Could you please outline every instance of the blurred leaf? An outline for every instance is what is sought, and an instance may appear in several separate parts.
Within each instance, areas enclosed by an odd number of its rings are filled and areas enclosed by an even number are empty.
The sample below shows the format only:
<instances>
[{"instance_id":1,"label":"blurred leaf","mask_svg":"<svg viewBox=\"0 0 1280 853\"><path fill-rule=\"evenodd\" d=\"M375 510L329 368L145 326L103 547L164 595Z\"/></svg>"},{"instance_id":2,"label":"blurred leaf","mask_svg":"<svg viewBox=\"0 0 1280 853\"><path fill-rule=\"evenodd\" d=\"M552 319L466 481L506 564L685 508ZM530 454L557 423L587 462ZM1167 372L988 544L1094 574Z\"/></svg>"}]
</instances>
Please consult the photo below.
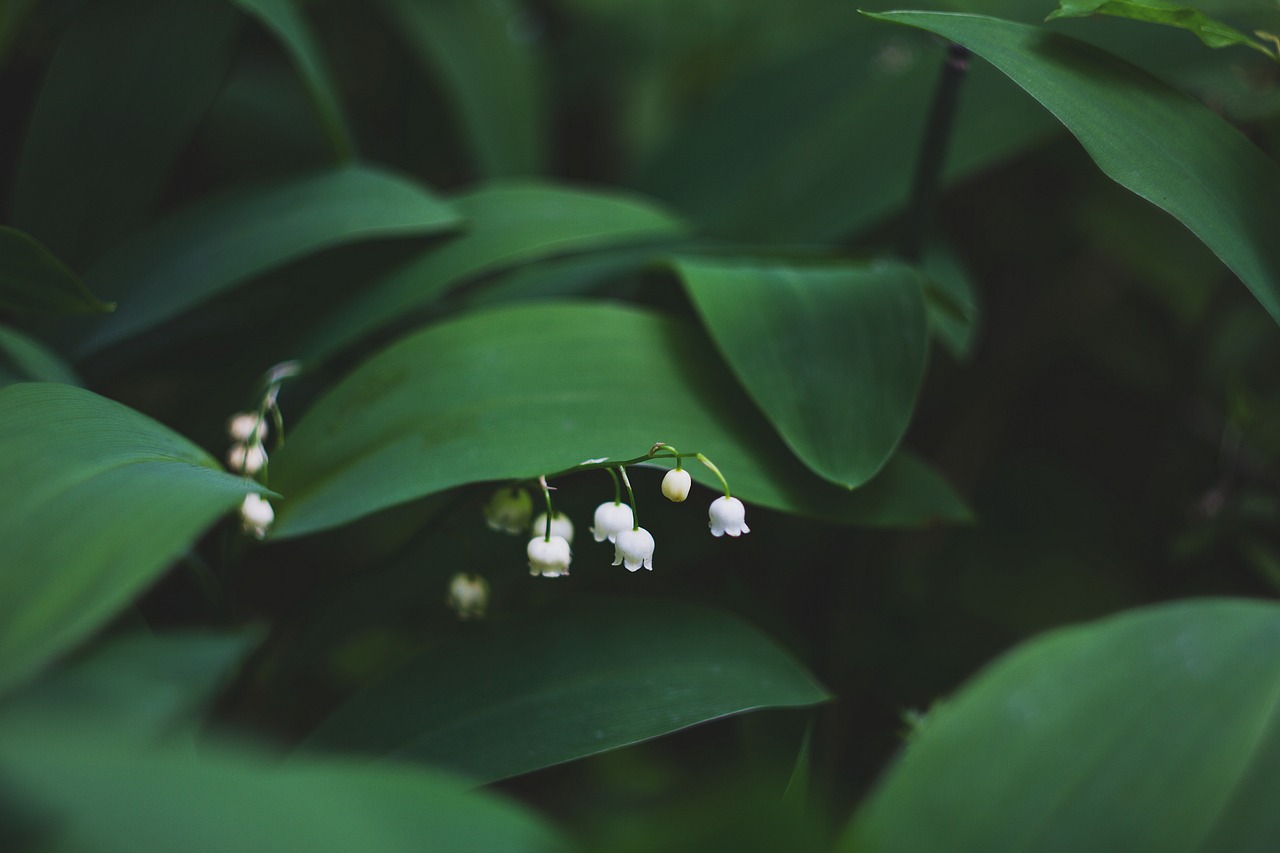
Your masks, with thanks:
<instances>
[{"instance_id":1,"label":"blurred leaf","mask_svg":"<svg viewBox=\"0 0 1280 853\"><path fill-rule=\"evenodd\" d=\"M112 293L122 305L108 322L96 324L76 349L80 355L91 353L153 327L246 280L308 254L342 244L382 237L434 234L457 227L461 220L454 210L421 187L391 173L365 166L351 166L239 189L200 202L156 224L118 247L85 275L97 291Z\"/></svg>"},{"instance_id":2,"label":"blurred leaf","mask_svg":"<svg viewBox=\"0 0 1280 853\"><path fill-rule=\"evenodd\" d=\"M218 90L229 63L241 20L229 4L212 0L113 0L84 5L62 40L47 73L26 133L14 188L13 221L73 264L95 256L145 221L174 164Z\"/></svg>"},{"instance_id":3,"label":"blurred leaf","mask_svg":"<svg viewBox=\"0 0 1280 853\"><path fill-rule=\"evenodd\" d=\"M1244 45L1274 57L1274 51L1255 39L1224 23L1208 16L1198 9L1160 0L1059 0L1059 8L1050 13L1046 20L1097 15L1107 15L1145 22L1169 25L1192 32L1207 46L1217 48L1235 45Z\"/></svg>"},{"instance_id":4,"label":"blurred leaf","mask_svg":"<svg viewBox=\"0 0 1280 853\"><path fill-rule=\"evenodd\" d=\"M289 498L279 509L274 535L288 537L339 525L383 508L464 483L536 476L569 468L588 458L628 459L645 453L656 440L668 441L685 452L704 451L718 464L741 499L775 508L855 523L907 524L966 516L963 506L936 474L907 456L863 489L852 493L809 474L773 436L696 328L640 310L615 305L559 303L510 306L475 312L407 336L366 361L317 402L303 418L272 462L273 485ZM696 465L692 476L715 488L716 479Z\"/></svg>"},{"instance_id":5,"label":"blurred leaf","mask_svg":"<svg viewBox=\"0 0 1280 853\"><path fill-rule=\"evenodd\" d=\"M421 257L382 279L363 288L353 301L342 305L330 321L314 331L302 351L308 357L334 352L413 309L426 305L469 278L542 257L675 236L684 233L684 225L646 198L617 192L571 188L549 184L522 182L489 185L451 199L450 204L467 222L466 230L446 243L426 249Z\"/></svg>"},{"instance_id":6,"label":"blurred leaf","mask_svg":"<svg viewBox=\"0 0 1280 853\"><path fill-rule=\"evenodd\" d=\"M150 583L213 521L240 502L248 491L264 491L253 482L223 473L213 459L179 435L131 409L81 389L63 385L32 383L0 388L0 502L0 622L0 687L8 686L83 639Z\"/></svg>"},{"instance_id":7,"label":"blurred leaf","mask_svg":"<svg viewBox=\"0 0 1280 853\"><path fill-rule=\"evenodd\" d=\"M98 723L26 719L0 727L0 753L6 795L24 805L23 813L43 823L62 849L139 853L184 850L240 852L278 850L335 851L538 851L564 849L565 844L547 824L522 807L486 793L466 790L465 780L399 765L370 767L329 759L298 760L282 766L258 754L224 744L203 745L197 754L189 748L143 748Z\"/></svg>"},{"instance_id":8,"label":"blurred leaf","mask_svg":"<svg viewBox=\"0 0 1280 853\"><path fill-rule=\"evenodd\" d=\"M922 276L926 311L932 335L958 360L967 360L972 353L979 319L976 289L970 275L954 252L943 243L932 243L926 246L919 270Z\"/></svg>"},{"instance_id":9,"label":"blurred leaf","mask_svg":"<svg viewBox=\"0 0 1280 853\"><path fill-rule=\"evenodd\" d=\"M494 626L481 636L471 636L433 648L363 691L339 709L309 738L312 745L420 761L451 769L485 782L512 776L663 735L705 721L758 708L808 706L829 698L806 671L762 633L726 614L684 604L597 600L535 615L524 622Z\"/></svg>"},{"instance_id":10,"label":"blurred leaf","mask_svg":"<svg viewBox=\"0 0 1280 853\"><path fill-rule=\"evenodd\" d=\"M817 475L852 489L871 479L894 453L908 424L924 374L928 345L924 304L915 271L897 264L851 264L802 267L735 259L678 258L673 264L702 320L739 381L788 445Z\"/></svg>"},{"instance_id":11,"label":"blurred leaf","mask_svg":"<svg viewBox=\"0 0 1280 853\"><path fill-rule=\"evenodd\" d=\"M0 226L0 308L21 312L76 314L107 312L114 310L114 304L102 302L87 289L79 277L36 240L20 231Z\"/></svg>"},{"instance_id":12,"label":"blurred leaf","mask_svg":"<svg viewBox=\"0 0 1280 853\"><path fill-rule=\"evenodd\" d=\"M328 70L320 47L304 14L293 0L235 0L235 2L259 20L275 34L290 55L311 97L335 155L339 161L349 161L355 157L355 146L345 120L335 84Z\"/></svg>"},{"instance_id":13,"label":"blurred leaf","mask_svg":"<svg viewBox=\"0 0 1280 853\"><path fill-rule=\"evenodd\" d=\"M1273 236L1280 232L1280 168L1233 128L1203 106L1138 69L1087 44L1036 28L982 16L917 12L894 12L872 17L919 27L964 45L1002 70L1058 117L1079 140L1106 175L1182 221L1245 283L1275 320L1280 321L1280 241Z\"/></svg>"},{"instance_id":14,"label":"blurred leaf","mask_svg":"<svg viewBox=\"0 0 1280 853\"><path fill-rule=\"evenodd\" d=\"M381 0L382 9L428 76L438 77L452 103L467 140L464 150L472 154L481 177L507 177L542 173L546 156L547 121L542 78L531 43L533 22L520 4L511 0L478 3L473 0Z\"/></svg>"},{"instance_id":15,"label":"blurred leaf","mask_svg":"<svg viewBox=\"0 0 1280 853\"><path fill-rule=\"evenodd\" d=\"M83 384L73 370L57 355L35 340L12 328L0 326L0 386L23 382L50 382L78 386Z\"/></svg>"},{"instance_id":16,"label":"blurred leaf","mask_svg":"<svg viewBox=\"0 0 1280 853\"><path fill-rule=\"evenodd\" d=\"M855 818L842 850L961 850L1150 850L1173 851L1273 849L1280 843L1280 822L1273 804L1280 775L1280 730L1274 725L1280 686L1280 607L1270 602L1223 599L1188 601L1133 611L1086 625L1056 631L1025 643L987 668L929 716Z\"/></svg>"},{"instance_id":17,"label":"blurred leaf","mask_svg":"<svg viewBox=\"0 0 1280 853\"><path fill-rule=\"evenodd\" d=\"M36 6L37 0L7 0L0 8L0 67L2 67L7 58L9 50L17 36L21 31L27 17Z\"/></svg>"},{"instance_id":18,"label":"blurred leaf","mask_svg":"<svg viewBox=\"0 0 1280 853\"><path fill-rule=\"evenodd\" d=\"M925 38L874 31L801 52L794 58L748 74L687 121L644 166L636 185L666 200L691 219L723 233L784 241L825 241L841 239L899 211L906 203L930 100L938 74L938 64ZM953 182L1043 140L1057 129L1032 100L996 72L978 67L967 78L944 177Z\"/></svg>"},{"instance_id":19,"label":"blurred leaf","mask_svg":"<svg viewBox=\"0 0 1280 853\"><path fill-rule=\"evenodd\" d=\"M173 726L194 723L260 638L253 632L218 633L188 631L157 635L138 633L109 641L86 656L47 672L9 698L0 709L0 730L5 720L23 716L47 719L55 717L109 719L118 738L136 735L147 739L171 732Z\"/></svg>"}]
</instances>

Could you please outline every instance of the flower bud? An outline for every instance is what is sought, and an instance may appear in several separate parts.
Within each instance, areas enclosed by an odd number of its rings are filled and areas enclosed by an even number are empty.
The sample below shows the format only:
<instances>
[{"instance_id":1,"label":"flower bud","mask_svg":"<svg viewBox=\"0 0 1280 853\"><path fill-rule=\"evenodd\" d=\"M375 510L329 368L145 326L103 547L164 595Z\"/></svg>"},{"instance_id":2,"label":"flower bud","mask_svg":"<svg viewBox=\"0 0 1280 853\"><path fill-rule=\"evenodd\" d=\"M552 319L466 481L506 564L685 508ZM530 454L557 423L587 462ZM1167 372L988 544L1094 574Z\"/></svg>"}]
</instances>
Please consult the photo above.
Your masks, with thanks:
<instances>
[{"instance_id":1,"label":"flower bud","mask_svg":"<svg viewBox=\"0 0 1280 853\"><path fill-rule=\"evenodd\" d=\"M484 514L487 524L490 529L515 535L525 532L528 528L533 510L533 501L528 492L519 487L507 487L496 490L484 508Z\"/></svg>"},{"instance_id":2,"label":"flower bud","mask_svg":"<svg viewBox=\"0 0 1280 853\"><path fill-rule=\"evenodd\" d=\"M254 438L259 444L267 438L268 430L267 423L255 412L243 412L233 415L227 422L227 433L233 441L243 444L249 443Z\"/></svg>"},{"instance_id":3,"label":"flower bud","mask_svg":"<svg viewBox=\"0 0 1280 853\"><path fill-rule=\"evenodd\" d=\"M661 484L661 489L664 496L674 502L683 502L687 498L690 491L692 482L689 473L682 469L672 469L667 472Z\"/></svg>"},{"instance_id":4,"label":"flower bud","mask_svg":"<svg viewBox=\"0 0 1280 853\"><path fill-rule=\"evenodd\" d=\"M258 473L266 463L267 457L265 449L261 443L247 444L234 444L229 450L227 456L228 468L234 472L252 476Z\"/></svg>"}]
</instances>

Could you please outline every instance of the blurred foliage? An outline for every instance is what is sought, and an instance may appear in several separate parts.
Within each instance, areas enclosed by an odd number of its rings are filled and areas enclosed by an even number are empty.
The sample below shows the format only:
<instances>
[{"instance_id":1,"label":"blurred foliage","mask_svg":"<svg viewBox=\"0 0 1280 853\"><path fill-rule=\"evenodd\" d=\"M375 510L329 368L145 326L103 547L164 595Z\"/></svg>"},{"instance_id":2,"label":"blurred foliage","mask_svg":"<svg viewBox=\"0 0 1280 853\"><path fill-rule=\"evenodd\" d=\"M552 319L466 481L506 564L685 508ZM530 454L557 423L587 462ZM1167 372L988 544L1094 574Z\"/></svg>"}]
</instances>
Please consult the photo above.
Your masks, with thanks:
<instances>
[{"instance_id":1,"label":"blurred foliage","mask_svg":"<svg viewBox=\"0 0 1280 853\"><path fill-rule=\"evenodd\" d=\"M676 0L9 0L0 18L0 422L0 846L11 849L602 849L1232 849L1273 847L1276 597L1280 590L1280 241L1280 64L1238 43L1215 49L1133 4L1065 3L1057 21L1052 1L964 0L915 4L931 11L874 21L843 0ZM526 572L526 539L486 529L483 507L513 479L540 501L538 474L576 527L571 576L550 580ZM626 572L589 530L593 509L615 493L598 457L628 460L641 523L657 539L653 571ZM657 441L711 457L748 508L748 536L713 540L702 513L721 483L691 457L692 507L660 500ZM1280 30L1280 7L1263 0L1205 0L1177 19L1200 34L1220 21L1254 46ZM231 414L264 415L267 461L255 483L224 473ZM930 124L948 45L931 29L972 48L949 132ZM447 601L456 572L487 578L486 618L463 621ZM249 491L271 497L277 533L258 543L234 509ZM945 157L932 169L919 154L943 133Z\"/></svg>"}]
</instances>

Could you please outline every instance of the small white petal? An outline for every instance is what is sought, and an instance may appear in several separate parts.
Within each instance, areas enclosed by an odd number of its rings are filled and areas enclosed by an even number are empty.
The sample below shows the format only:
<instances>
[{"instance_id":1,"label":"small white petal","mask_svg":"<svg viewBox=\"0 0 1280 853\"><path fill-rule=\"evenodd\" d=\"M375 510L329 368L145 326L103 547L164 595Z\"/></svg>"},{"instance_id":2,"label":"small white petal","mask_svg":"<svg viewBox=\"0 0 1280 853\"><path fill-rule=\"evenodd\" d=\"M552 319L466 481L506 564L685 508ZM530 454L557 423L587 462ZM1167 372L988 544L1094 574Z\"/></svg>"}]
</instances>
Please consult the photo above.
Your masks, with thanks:
<instances>
[{"instance_id":1,"label":"small white petal","mask_svg":"<svg viewBox=\"0 0 1280 853\"><path fill-rule=\"evenodd\" d=\"M607 502L596 508L594 515L594 523L591 529L595 541L600 542L607 540L614 543L619 532L631 529L634 525L634 515L630 505L621 503Z\"/></svg>"},{"instance_id":2,"label":"small white petal","mask_svg":"<svg viewBox=\"0 0 1280 853\"><path fill-rule=\"evenodd\" d=\"M738 498L722 497L713 501L709 509L709 527L713 536L720 537L726 534L735 537L751 531L745 522L745 507Z\"/></svg>"}]
</instances>

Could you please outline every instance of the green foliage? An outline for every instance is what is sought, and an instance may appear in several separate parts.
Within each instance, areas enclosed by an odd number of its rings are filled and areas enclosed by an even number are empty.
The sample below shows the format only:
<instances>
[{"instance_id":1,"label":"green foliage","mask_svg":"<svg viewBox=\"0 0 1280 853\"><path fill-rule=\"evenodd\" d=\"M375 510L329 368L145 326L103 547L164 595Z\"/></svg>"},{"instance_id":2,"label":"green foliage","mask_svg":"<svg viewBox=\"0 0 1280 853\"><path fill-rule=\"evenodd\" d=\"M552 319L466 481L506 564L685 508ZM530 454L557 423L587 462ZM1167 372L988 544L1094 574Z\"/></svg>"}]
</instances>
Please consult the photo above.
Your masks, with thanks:
<instances>
[{"instance_id":1,"label":"green foliage","mask_svg":"<svg viewBox=\"0 0 1280 853\"><path fill-rule=\"evenodd\" d=\"M867 16L843 0L624 3L601 0L73 0L45 3L0 2L0 87L12 128L0 146L0 664L0 849L599 850L1266 849L1276 846L1273 758L1280 511L1280 166L1279 7L1271 0L1067 2L1055 12L1011 0L957 0ZM528 510L558 512L554 541ZM601 528L626 500L636 520ZM522 495L499 520L494 495Z\"/></svg>"}]
</instances>

